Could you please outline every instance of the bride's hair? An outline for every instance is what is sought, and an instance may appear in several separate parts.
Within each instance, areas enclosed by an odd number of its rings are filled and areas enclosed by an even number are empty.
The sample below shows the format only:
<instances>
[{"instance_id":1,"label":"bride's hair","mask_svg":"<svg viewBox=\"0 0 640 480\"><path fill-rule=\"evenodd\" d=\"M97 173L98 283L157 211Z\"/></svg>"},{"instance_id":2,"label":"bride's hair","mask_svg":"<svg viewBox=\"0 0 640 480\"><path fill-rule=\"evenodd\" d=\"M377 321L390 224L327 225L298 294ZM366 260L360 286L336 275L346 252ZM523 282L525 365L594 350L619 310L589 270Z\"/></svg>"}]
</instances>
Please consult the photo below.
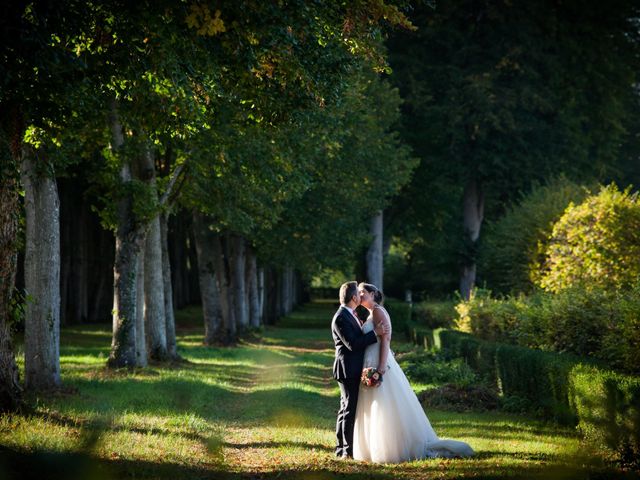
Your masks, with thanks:
<instances>
[{"instance_id":1,"label":"bride's hair","mask_svg":"<svg viewBox=\"0 0 640 480\"><path fill-rule=\"evenodd\" d=\"M362 282L362 283L359 284L358 288L362 288L368 292L373 294L373 298L376 303L381 304L384 302L384 296L382 291L378 289L375 285Z\"/></svg>"}]
</instances>

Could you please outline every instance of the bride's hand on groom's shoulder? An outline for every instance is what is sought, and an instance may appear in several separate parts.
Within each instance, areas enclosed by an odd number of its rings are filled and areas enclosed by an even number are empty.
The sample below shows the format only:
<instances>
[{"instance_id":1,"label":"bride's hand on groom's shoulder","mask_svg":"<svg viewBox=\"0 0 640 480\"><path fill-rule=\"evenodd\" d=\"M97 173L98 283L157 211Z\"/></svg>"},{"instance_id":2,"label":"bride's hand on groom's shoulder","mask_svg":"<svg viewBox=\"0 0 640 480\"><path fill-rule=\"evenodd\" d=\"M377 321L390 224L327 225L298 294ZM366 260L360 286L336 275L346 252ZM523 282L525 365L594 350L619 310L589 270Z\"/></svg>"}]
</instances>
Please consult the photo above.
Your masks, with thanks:
<instances>
[{"instance_id":1,"label":"bride's hand on groom's shoulder","mask_svg":"<svg viewBox=\"0 0 640 480\"><path fill-rule=\"evenodd\" d=\"M384 323L379 323L375 328L375 332L378 336L382 336L387 335L390 333L390 327L388 324Z\"/></svg>"}]
</instances>

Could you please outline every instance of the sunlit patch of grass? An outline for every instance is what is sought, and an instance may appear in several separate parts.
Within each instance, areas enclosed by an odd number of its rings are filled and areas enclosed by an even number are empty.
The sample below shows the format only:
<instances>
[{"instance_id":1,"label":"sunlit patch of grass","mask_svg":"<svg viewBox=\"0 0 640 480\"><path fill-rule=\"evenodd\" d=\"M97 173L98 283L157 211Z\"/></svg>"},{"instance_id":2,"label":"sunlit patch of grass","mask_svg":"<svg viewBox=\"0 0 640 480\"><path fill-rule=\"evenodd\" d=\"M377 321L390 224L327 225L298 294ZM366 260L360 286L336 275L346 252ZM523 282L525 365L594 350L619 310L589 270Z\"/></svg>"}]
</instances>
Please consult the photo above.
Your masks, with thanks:
<instances>
[{"instance_id":1,"label":"sunlit patch of grass","mask_svg":"<svg viewBox=\"0 0 640 480\"><path fill-rule=\"evenodd\" d=\"M239 342L236 347L209 347L202 345L200 307L186 312L186 326L179 326L179 352L184 361L169 365L152 365L145 369L111 371L104 367L110 346L110 325L63 328L61 347L62 378L70 390L64 393L34 397L34 412L28 415L0 416L0 443L12 452L0 450L0 478L25 470L49 472L50 458L37 452L55 453L63 472L77 470L76 478L88 478L90 466L99 465L102 478L142 477L147 478L245 478L326 479L330 478L425 479L471 476L486 478L610 478L624 474L605 465L597 453L585 448L574 430L516 415L500 413L449 412L427 409L428 417L439 436L468 441L478 454L470 460L427 459L398 465L378 465L352 461L339 461L333 458L335 417L339 402L339 390L331 375L333 349L328 324L335 309L332 303L309 306L308 325L298 311L289 328L268 327ZM416 390L424 390L432 385L414 384ZM311 328L316 322L325 322L322 328ZM394 338L398 352L405 348Z\"/></svg>"}]
</instances>

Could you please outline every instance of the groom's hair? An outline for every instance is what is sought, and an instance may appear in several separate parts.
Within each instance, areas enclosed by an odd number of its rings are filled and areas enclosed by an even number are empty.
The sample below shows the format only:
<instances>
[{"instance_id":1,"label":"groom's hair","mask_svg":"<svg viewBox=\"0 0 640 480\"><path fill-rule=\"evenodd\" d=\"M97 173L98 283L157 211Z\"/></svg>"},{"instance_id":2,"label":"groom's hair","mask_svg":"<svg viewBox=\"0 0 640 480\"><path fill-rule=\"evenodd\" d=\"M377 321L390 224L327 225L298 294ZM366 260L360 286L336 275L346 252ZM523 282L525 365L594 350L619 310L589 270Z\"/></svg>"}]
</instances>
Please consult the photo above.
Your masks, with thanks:
<instances>
[{"instance_id":1,"label":"groom's hair","mask_svg":"<svg viewBox=\"0 0 640 480\"><path fill-rule=\"evenodd\" d=\"M357 281L351 281L345 283L341 285L339 293L339 299L341 304L344 305L350 301L353 296L357 294Z\"/></svg>"}]
</instances>

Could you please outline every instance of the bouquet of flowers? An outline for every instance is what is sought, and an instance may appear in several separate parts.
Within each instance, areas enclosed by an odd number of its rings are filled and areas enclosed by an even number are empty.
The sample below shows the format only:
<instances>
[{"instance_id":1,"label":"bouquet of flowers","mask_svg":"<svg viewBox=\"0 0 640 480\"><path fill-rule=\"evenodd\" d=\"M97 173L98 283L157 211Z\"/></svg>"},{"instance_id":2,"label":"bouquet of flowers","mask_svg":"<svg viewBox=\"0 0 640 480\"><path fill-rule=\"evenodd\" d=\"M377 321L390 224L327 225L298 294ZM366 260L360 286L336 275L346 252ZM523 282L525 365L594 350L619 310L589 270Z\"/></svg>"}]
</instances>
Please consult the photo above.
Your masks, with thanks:
<instances>
[{"instance_id":1,"label":"bouquet of flowers","mask_svg":"<svg viewBox=\"0 0 640 480\"><path fill-rule=\"evenodd\" d=\"M379 387L383 381L383 377L381 373L377 369L373 367L369 367L362 370L361 378L361 382L364 386L369 387Z\"/></svg>"}]
</instances>

